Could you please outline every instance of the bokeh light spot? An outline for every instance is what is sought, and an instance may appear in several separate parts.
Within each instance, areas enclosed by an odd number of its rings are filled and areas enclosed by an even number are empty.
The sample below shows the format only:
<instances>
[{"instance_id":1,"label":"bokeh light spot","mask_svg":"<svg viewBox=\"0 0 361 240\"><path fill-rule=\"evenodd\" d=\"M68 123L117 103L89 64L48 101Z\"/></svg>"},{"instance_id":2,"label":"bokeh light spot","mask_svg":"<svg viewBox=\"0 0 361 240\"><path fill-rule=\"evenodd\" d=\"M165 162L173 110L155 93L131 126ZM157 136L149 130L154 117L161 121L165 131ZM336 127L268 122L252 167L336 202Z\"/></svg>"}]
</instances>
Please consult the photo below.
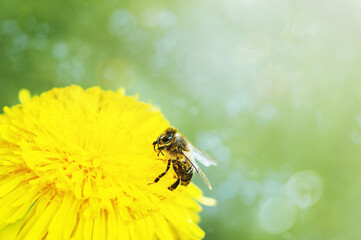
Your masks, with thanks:
<instances>
[{"instance_id":1,"label":"bokeh light spot","mask_svg":"<svg viewBox=\"0 0 361 240\"><path fill-rule=\"evenodd\" d=\"M6 20L8 21L3 21L2 26L2 32L5 34L9 35L13 33L17 30L18 26L17 22L13 20Z\"/></svg>"},{"instance_id":2,"label":"bokeh light spot","mask_svg":"<svg viewBox=\"0 0 361 240\"><path fill-rule=\"evenodd\" d=\"M260 194L262 189L262 185L259 182L251 180L249 180L241 182L240 191L241 198L242 202L246 205L249 205L253 204L256 199Z\"/></svg>"},{"instance_id":3,"label":"bokeh light spot","mask_svg":"<svg viewBox=\"0 0 361 240\"><path fill-rule=\"evenodd\" d=\"M137 40L139 40L140 34L139 30L137 26L138 25L138 21L136 17L129 11L125 9L120 9L116 11L115 11L110 18L110 21L108 27L108 32L112 35L118 36L120 41L126 41L133 42Z\"/></svg>"},{"instance_id":4,"label":"bokeh light spot","mask_svg":"<svg viewBox=\"0 0 361 240\"><path fill-rule=\"evenodd\" d=\"M358 130L354 130L351 134L351 138L352 142L356 145L361 145L361 134Z\"/></svg>"},{"instance_id":5,"label":"bokeh light spot","mask_svg":"<svg viewBox=\"0 0 361 240\"><path fill-rule=\"evenodd\" d=\"M284 199L278 199L274 198L276 199L271 199L265 202L261 207L259 214L259 220L261 225L264 230L270 233L276 234L284 232L291 228L295 222L297 217L297 208L293 206L288 204Z\"/></svg>"},{"instance_id":6,"label":"bokeh light spot","mask_svg":"<svg viewBox=\"0 0 361 240\"><path fill-rule=\"evenodd\" d=\"M131 64L128 62L122 59L118 58L111 58L103 60L98 66L97 65L96 72L97 80L100 82L107 83L110 85L119 87L120 86L124 86L128 84L129 84L135 80L135 71Z\"/></svg>"},{"instance_id":7,"label":"bokeh light spot","mask_svg":"<svg viewBox=\"0 0 361 240\"><path fill-rule=\"evenodd\" d=\"M261 125L265 125L269 124L269 123L274 117L276 113L276 109L273 105L269 104L266 104L262 106L257 115L257 122Z\"/></svg>"},{"instance_id":8,"label":"bokeh light spot","mask_svg":"<svg viewBox=\"0 0 361 240\"><path fill-rule=\"evenodd\" d=\"M59 79L65 82L77 82L81 81L84 77L86 73L86 71L83 64L77 60L73 59L74 60L60 62L58 66L57 67L57 74Z\"/></svg>"},{"instance_id":9,"label":"bokeh light spot","mask_svg":"<svg viewBox=\"0 0 361 240\"><path fill-rule=\"evenodd\" d=\"M177 25L177 18L174 13L170 11L164 10L165 11L161 11L158 15L159 23L163 28L168 29L173 27Z\"/></svg>"},{"instance_id":10,"label":"bokeh light spot","mask_svg":"<svg viewBox=\"0 0 361 240\"><path fill-rule=\"evenodd\" d=\"M48 24L46 23L42 23L38 25L35 30L37 36L42 36L46 37L44 36L48 35L50 29Z\"/></svg>"},{"instance_id":11,"label":"bokeh light spot","mask_svg":"<svg viewBox=\"0 0 361 240\"><path fill-rule=\"evenodd\" d=\"M59 59L61 59L67 56L68 54L68 48L66 43L62 42L61 42L59 43L58 43L53 46L53 50L52 50L54 58Z\"/></svg>"},{"instance_id":12,"label":"bokeh light spot","mask_svg":"<svg viewBox=\"0 0 361 240\"><path fill-rule=\"evenodd\" d=\"M21 34L18 34L14 37L13 42L15 47L19 50L23 50L27 48L29 40L27 35L23 33L19 33Z\"/></svg>"},{"instance_id":13,"label":"bokeh light spot","mask_svg":"<svg viewBox=\"0 0 361 240\"><path fill-rule=\"evenodd\" d=\"M225 104L225 108L227 115L231 117L235 117L246 107L248 103L248 99L246 95L237 93L231 96L227 99Z\"/></svg>"},{"instance_id":14,"label":"bokeh light spot","mask_svg":"<svg viewBox=\"0 0 361 240\"><path fill-rule=\"evenodd\" d=\"M318 174L313 171L304 171L294 174L286 184L286 189L287 203L297 206L301 208L306 208L311 206L317 202L320 198L323 192L324 184L322 178Z\"/></svg>"},{"instance_id":15,"label":"bokeh light spot","mask_svg":"<svg viewBox=\"0 0 361 240\"><path fill-rule=\"evenodd\" d=\"M237 195L238 187L239 184L234 182L229 181L224 183L218 188L218 195L220 199L225 201L230 199Z\"/></svg>"}]
</instances>

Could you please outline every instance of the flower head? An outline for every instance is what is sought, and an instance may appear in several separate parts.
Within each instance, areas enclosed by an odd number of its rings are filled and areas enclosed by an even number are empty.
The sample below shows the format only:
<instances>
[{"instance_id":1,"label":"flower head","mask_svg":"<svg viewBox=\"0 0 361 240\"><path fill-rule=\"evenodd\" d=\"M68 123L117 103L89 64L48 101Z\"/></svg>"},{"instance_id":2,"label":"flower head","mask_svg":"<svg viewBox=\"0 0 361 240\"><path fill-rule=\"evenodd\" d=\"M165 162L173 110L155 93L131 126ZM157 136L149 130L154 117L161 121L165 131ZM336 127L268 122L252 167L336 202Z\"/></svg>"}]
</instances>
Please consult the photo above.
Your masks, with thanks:
<instances>
[{"instance_id":1,"label":"flower head","mask_svg":"<svg viewBox=\"0 0 361 240\"><path fill-rule=\"evenodd\" d=\"M134 97L125 96L122 90L116 92L104 91L97 87L84 90L76 85L65 88L55 89L33 97L25 90L21 91L19 97L22 104L4 108L4 114L0 115L0 229L17 221L17 238L22 239L178 239L198 239L203 237L204 233L197 225L199 218L197 213L202 209L195 200L201 198L202 192L192 184L186 187L180 187L175 191L170 191L166 188L174 182L173 174L167 174L159 183L149 185L166 167L165 159L159 159L153 149L152 142L169 125L159 110L148 104L137 101Z\"/></svg>"}]
</instances>

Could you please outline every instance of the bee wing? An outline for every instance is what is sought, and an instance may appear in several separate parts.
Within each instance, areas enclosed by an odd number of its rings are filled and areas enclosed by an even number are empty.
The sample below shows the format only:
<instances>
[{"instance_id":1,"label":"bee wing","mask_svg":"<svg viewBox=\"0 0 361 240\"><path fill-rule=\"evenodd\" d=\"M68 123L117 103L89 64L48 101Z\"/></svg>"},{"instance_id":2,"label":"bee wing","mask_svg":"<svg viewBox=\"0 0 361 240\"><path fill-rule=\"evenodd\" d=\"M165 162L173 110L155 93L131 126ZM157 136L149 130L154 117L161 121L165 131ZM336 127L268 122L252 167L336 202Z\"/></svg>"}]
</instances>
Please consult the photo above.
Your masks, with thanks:
<instances>
[{"instance_id":1,"label":"bee wing","mask_svg":"<svg viewBox=\"0 0 361 240\"><path fill-rule=\"evenodd\" d=\"M217 165L217 164L211 157L194 147L193 145L189 144L190 145L189 147L190 151L190 155L194 156L194 158L207 167L213 165Z\"/></svg>"},{"instance_id":2,"label":"bee wing","mask_svg":"<svg viewBox=\"0 0 361 240\"><path fill-rule=\"evenodd\" d=\"M196 162L192 155L187 152L182 150L182 152L183 154L192 165L197 172L208 187L211 191L212 189L211 185L208 179L199 167Z\"/></svg>"}]
</instances>

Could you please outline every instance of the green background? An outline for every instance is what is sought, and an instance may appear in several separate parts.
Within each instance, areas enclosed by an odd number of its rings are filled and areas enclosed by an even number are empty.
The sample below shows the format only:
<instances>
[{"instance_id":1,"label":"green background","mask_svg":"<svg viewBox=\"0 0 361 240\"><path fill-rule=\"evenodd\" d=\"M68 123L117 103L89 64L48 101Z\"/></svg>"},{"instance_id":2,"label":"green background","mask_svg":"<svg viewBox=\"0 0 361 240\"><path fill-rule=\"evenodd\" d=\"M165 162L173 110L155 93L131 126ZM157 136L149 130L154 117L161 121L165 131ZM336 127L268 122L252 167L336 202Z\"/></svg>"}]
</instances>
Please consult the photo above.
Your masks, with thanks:
<instances>
[{"instance_id":1,"label":"green background","mask_svg":"<svg viewBox=\"0 0 361 240\"><path fill-rule=\"evenodd\" d=\"M18 104L18 91L25 87L35 95L52 88L76 84L86 87L98 85L104 89L115 90L123 86L130 95L139 93L142 101L149 101L160 107L167 119L190 139L194 145L212 155L218 163L217 167L203 168L214 187L210 192L197 176L194 181L204 190L204 195L218 199L217 207L204 207L200 225L206 232L206 239L323 239L338 240L361 239L361 177L360 173L361 117L361 58L360 54L361 30L361 4L358 0L282 1L257 0L137 1L98 0L82 1L39 0L31 1L12 0L0 2L0 107Z\"/></svg>"}]
</instances>

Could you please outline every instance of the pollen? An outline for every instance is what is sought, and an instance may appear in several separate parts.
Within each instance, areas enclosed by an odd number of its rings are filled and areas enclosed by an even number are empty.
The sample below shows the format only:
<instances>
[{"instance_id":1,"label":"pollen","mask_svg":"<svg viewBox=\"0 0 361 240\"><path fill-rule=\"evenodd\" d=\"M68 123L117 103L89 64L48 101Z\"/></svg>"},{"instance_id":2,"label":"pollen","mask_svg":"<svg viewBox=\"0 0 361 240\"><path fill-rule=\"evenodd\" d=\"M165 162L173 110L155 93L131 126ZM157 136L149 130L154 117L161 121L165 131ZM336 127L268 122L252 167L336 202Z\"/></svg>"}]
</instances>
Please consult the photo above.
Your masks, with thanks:
<instances>
[{"instance_id":1,"label":"pollen","mask_svg":"<svg viewBox=\"0 0 361 240\"><path fill-rule=\"evenodd\" d=\"M181 186L172 192L167 189L174 181L174 171L155 184L150 184L166 167L166 160L158 157L151 143L170 125L158 109L149 104L138 101L136 97L126 96L123 89L116 92L104 91L97 87L90 88L85 90L76 85L64 88L56 88L37 96L31 96L27 90L21 90L19 94L20 104L12 107L4 107L4 113L0 115L0 230L0 236L4 239L170 239L200 239L204 237L204 232L197 224L199 220L200 202L207 202L198 188L193 183L186 187Z\"/></svg>"}]
</instances>

